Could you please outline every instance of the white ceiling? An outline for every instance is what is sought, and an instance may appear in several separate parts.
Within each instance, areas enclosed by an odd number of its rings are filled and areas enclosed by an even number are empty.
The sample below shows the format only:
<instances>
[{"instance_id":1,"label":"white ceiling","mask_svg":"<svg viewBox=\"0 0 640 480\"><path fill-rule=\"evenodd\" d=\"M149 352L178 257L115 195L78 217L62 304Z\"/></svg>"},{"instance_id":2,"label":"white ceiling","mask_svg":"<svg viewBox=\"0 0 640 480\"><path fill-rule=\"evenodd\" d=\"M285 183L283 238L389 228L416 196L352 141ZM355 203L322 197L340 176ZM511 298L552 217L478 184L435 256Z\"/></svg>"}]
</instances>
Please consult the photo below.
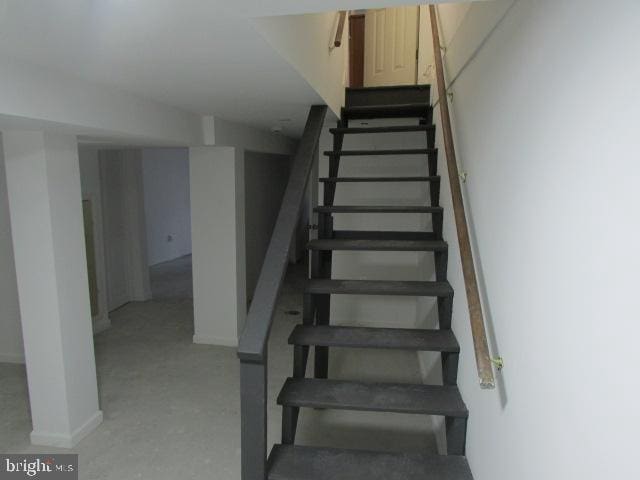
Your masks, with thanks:
<instances>
[{"instance_id":1,"label":"white ceiling","mask_svg":"<svg viewBox=\"0 0 640 480\"><path fill-rule=\"evenodd\" d=\"M320 11L404 3L400 1L276 0L268 2L253 0L0 0L0 55L45 67L87 80L117 88L194 113L217 115L224 118L266 128L278 124L280 119L292 119L284 125L286 134L298 134L306 116L305 106L322 101L317 94L289 64L272 49L252 27L251 17Z\"/></svg>"}]
</instances>

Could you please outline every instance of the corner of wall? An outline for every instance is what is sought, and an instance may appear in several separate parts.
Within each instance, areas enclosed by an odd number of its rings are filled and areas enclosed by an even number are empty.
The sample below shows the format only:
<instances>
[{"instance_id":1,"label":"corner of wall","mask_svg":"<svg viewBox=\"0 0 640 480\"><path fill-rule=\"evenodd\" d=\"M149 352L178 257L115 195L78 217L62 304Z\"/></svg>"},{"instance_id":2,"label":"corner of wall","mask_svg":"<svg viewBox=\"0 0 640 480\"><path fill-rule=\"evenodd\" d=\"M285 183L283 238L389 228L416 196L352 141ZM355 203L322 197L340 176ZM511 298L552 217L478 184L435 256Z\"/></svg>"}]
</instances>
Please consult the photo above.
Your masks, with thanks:
<instances>
[{"instance_id":1,"label":"corner of wall","mask_svg":"<svg viewBox=\"0 0 640 480\"><path fill-rule=\"evenodd\" d=\"M111 320L107 314L103 314L93 319L93 334L96 335L104 331L108 330L111 326Z\"/></svg>"},{"instance_id":2,"label":"corner of wall","mask_svg":"<svg viewBox=\"0 0 640 480\"><path fill-rule=\"evenodd\" d=\"M306 81L318 94L338 117L344 103L345 89L346 61L348 42L344 42L340 48L332 48L337 26L338 11L327 12L311 14L278 16L255 18L253 22L256 29L263 37ZM348 26L343 34L348 38Z\"/></svg>"}]
</instances>

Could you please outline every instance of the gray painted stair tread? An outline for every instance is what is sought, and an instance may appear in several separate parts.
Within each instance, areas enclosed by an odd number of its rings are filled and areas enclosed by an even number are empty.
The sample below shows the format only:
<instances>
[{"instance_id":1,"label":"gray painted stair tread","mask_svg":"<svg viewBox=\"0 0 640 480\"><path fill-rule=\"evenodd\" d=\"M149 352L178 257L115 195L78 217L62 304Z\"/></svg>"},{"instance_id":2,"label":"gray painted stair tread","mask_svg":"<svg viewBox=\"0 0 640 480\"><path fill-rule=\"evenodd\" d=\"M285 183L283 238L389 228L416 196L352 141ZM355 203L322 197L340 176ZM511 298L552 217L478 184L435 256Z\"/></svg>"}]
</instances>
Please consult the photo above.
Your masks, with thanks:
<instances>
[{"instance_id":1,"label":"gray painted stair tread","mask_svg":"<svg viewBox=\"0 0 640 480\"><path fill-rule=\"evenodd\" d=\"M404 116L409 117L426 117L431 109L430 105L419 103L414 104L379 105L367 106L355 106L345 107L343 111L346 118L378 118L393 117L400 118Z\"/></svg>"},{"instance_id":2,"label":"gray painted stair tread","mask_svg":"<svg viewBox=\"0 0 640 480\"><path fill-rule=\"evenodd\" d=\"M443 213L443 207L423 206L403 206L399 205L393 206L368 206L360 205L356 206L336 205L331 206L320 206L315 208L314 211L321 213Z\"/></svg>"},{"instance_id":3,"label":"gray painted stair tread","mask_svg":"<svg viewBox=\"0 0 640 480\"><path fill-rule=\"evenodd\" d=\"M430 455L415 453L376 452L286 445L275 445L270 453L268 480L473 480L466 457L450 455Z\"/></svg>"},{"instance_id":4,"label":"gray painted stair tread","mask_svg":"<svg viewBox=\"0 0 640 480\"><path fill-rule=\"evenodd\" d=\"M346 280L324 279L311 279L307 281L305 292L312 294L343 294L366 295L396 295L419 296L430 296L445 297L453 295L453 289L449 282L419 281L392 281L370 280Z\"/></svg>"},{"instance_id":5,"label":"gray painted stair tread","mask_svg":"<svg viewBox=\"0 0 640 480\"><path fill-rule=\"evenodd\" d=\"M327 409L388 412L436 415L464 418L468 417L468 412L457 387L448 385L401 384L387 383L368 383L352 381L301 378L287 378L277 400L279 405Z\"/></svg>"},{"instance_id":6,"label":"gray painted stair tread","mask_svg":"<svg viewBox=\"0 0 640 480\"><path fill-rule=\"evenodd\" d=\"M405 240L362 240L354 239L350 240L344 239L319 239L308 242L308 248L311 250L332 251L336 250L353 251L428 251L439 252L446 251L448 247L446 241Z\"/></svg>"},{"instance_id":7,"label":"gray painted stair tread","mask_svg":"<svg viewBox=\"0 0 640 480\"><path fill-rule=\"evenodd\" d=\"M334 238L339 239L358 239L362 240L366 239L381 240L389 239L396 240L437 240L436 235L432 232L398 231L378 231L356 230L334 230Z\"/></svg>"},{"instance_id":8,"label":"gray painted stair tread","mask_svg":"<svg viewBox=\"0 0 640 480\"><path fill-rule=\"evenodd\" d=\"M371 127L345 127L331 128L330 131L333 134L358 134L381 133L413 132L424 132L432 130L435 130L435 125L406 125L402 126L393 126Z\"/></svg>"},{"instance_id":9,"label":"gray painted stair tread","mask_svg":"<svg viewBox=\"0 0 640 480\"><path fill-rule=\"evenodd\" d=\"M424 154L424 155L437 152L437 149L432 149L429 148L425 149L388 149L366 150L351 150L329 151L324 151L324 156L364 156L387 155L419 155Z\"/></svg>"},{"instance_id":10,"label":"gray painted stair tread","mask_svg":"<svg viewBox=\"0 0 640 480\"><path fill-rule=\"evenodd\" d=\"M440 176L416 176L414 177L323 177L318 180L323 183L360 182L440 182Z\"/></svg>"},{"instance_id":11,"label":"gray painted stair tread","mask_svg":"<svg viewBox=\"0 0 640 480\"><path fill-rule=\"evenodd\" d=\"M416 104L429 105L430 99L430 85L404 86L365 87L347 88L345 92L345 107L356 106L396 105L401 104Z\"/></svg>"},{"instance_id":12,"label":"gray painted stair tread","mask_svg":"<svg viewBox=\"0 0 640 480\"><path fill-rule=\"evenodd\" d=\"M297 325L288 339L289 344L300 345L357 348L401 349L406 350L443 352L459 353L459 346L454 334L451 330L406 329L332 326L323 325L313 326Z\"/></svg>"},{"instance_id":13,"label":"gray painted stair tread","mask_svg":"<svg viewBox=\"0 0 640 480\"><path fill-rule=\"evenodd\" d=\"M391 85L369 86L356 86L352 87L350 86L345 88L346 93L350 94L354 92L363 92L361 93L380 91L399 91L397 92L424 91L429 92L431 85L429 84L410 84L408 85Z\"/></svg>"}]
</instances>

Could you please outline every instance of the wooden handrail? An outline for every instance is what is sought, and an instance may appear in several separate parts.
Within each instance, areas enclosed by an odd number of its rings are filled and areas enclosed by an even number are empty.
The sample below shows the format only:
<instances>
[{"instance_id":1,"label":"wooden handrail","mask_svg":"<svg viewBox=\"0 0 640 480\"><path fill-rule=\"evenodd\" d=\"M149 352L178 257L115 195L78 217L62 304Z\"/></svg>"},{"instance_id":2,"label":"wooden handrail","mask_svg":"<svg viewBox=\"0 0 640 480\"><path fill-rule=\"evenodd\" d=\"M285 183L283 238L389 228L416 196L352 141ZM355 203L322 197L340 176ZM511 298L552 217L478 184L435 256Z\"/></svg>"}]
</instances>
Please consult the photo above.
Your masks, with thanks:
<instances>
[{"instance_id":1,"label":"wooden handrail","mask_svg":"<svg viewBox=\"0 0 640 480\"><path fill-rule=\"evenodd\" d=\"M334 47L340 47L342 43L342 39L346 18L347 11L339 11L338 13L339 15L338 24L334 41Z\"/></svg>"},{"instance_id":2,"label":"wooden handrail","mask_svg":"<svg viewBox=\"0 0 640 480\"><path fill-rule=\"evenodd\" d=\"M471 329L474 346L477 369L481 388L495 388L495 382L491 359L489 351L475 269L464 205L462 195L455 151L444 77L444 72L435 5L429 6L436 72L437 84L446 158L455 220L470 318Z\"/></svg>"}]
</instances>

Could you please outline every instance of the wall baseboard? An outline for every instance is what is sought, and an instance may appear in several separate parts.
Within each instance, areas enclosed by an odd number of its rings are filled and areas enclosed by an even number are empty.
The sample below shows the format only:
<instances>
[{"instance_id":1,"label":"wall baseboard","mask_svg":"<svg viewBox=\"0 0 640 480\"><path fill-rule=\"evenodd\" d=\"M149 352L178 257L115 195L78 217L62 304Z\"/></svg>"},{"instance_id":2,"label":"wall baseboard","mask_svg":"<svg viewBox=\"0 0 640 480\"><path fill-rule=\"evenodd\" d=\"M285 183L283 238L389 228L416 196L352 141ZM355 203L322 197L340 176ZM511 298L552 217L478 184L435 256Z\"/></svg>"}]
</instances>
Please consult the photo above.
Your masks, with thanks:
<instances>
[{"instance_id":1,"label":"wall baseboard","mask_svg":"<svg viewBox=\"0 0 640 480\"><path fill-rule=\"evenodd\" d=\"M102 411L98 411L80 427L69 434L52 433L32 431L30 435L30 440L33 445L54 447L71 449L103 422L103 415Z\"/></svg>"},{"instance_id":2,"label":"wall baseboard","mask_svg":"<svg viewBox=\"0 0 640 480\"><path fill-rule=\"evenodd\" d=\"M0 353L0 363L25 364L25 359L24 354L12 354Z\"/></svg>"},{"instance_id":3,"label":"wall baseboard","mask_svg":"<svg viewBox=\"0 0 640 480\"><path fill-rule=\"evenodd\" d=\"M221 337L198 334L193 335L193 343L198 344L214 345L230 347L238 347L238 339L236 338Z\"/></svg>"},{"instance_id":4,"label":"wall baseboard","mask_svg":"<svg viewBox=\"0 0 640 480\"><path fill-rule=\"evenodd\" d=\"M174 257L169 258L165 259L149 261L149 268L157 266L177 260L192 256L192 252L190 251L186 253L181 253Z\"/></svg>"}]
</instances>

